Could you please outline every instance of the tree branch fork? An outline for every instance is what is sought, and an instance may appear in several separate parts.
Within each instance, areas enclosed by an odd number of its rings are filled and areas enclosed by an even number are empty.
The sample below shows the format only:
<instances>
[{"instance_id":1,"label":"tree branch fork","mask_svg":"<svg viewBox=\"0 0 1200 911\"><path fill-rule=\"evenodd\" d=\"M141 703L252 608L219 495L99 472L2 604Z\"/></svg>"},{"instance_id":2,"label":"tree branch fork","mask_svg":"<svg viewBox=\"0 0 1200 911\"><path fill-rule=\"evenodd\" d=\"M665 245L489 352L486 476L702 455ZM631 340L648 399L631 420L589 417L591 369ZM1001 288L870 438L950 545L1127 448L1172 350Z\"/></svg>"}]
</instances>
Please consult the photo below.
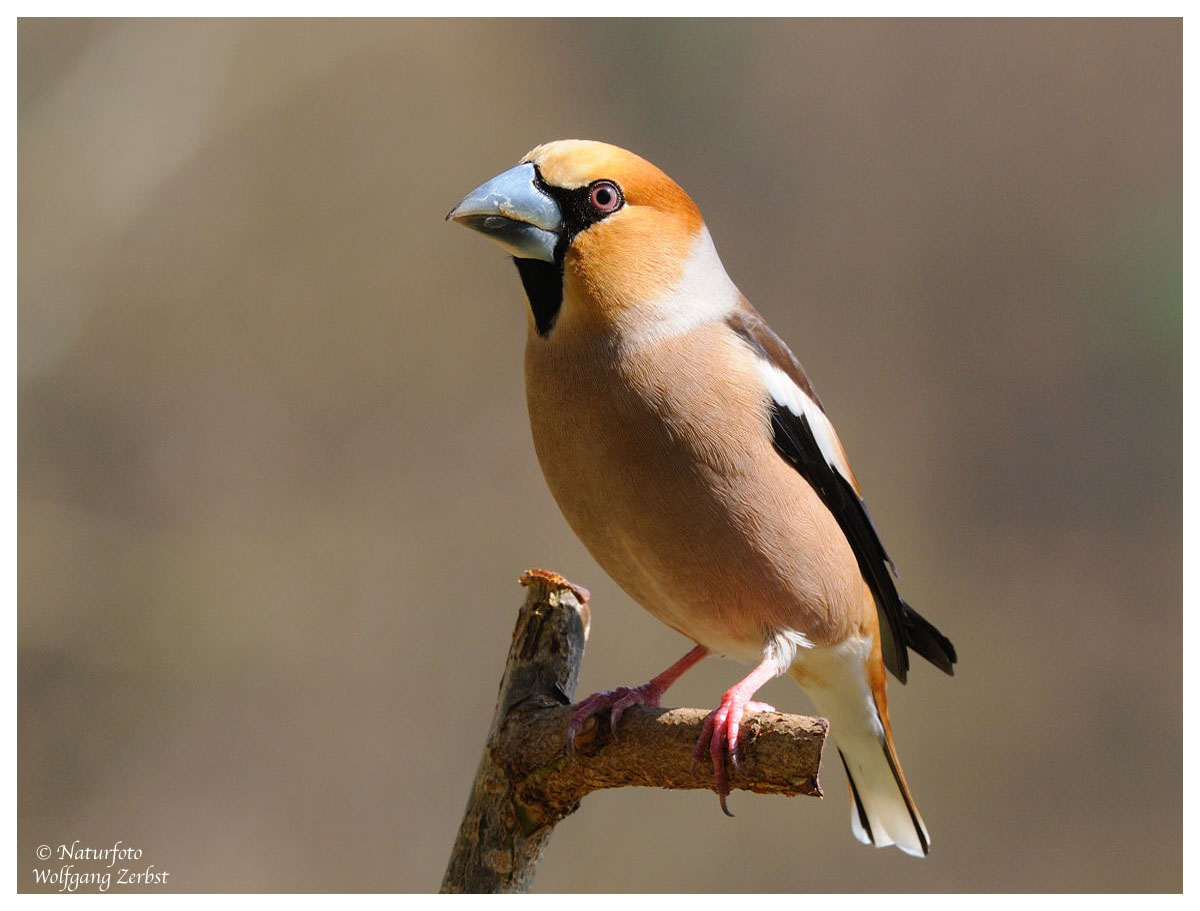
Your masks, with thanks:
<instances>
[{"instance_id":1,"label":"tree branch fork","mask_svg":"<svg viewBox=\"0 0 1200 911\"><path fill-rule=\"evenodd\" d=\"M526 892L553 826L577 809L583 797L596 790L633 786L679 789L714 789L711 764L693 760L693 749L709 712L703 709L631 707L624 713L615 736L605 717L591 719L576 738L574 752L567 749L567 731L590 621L587 592L555 573L531 569L519 579L528 591L518 616L489 735L442 885L442 892ZM824 719L771 712L752 715L743 722L739 768L730 770L730 787L765 794L821 796L818 765L829 724Z\"/></svg>"}]
</instances>

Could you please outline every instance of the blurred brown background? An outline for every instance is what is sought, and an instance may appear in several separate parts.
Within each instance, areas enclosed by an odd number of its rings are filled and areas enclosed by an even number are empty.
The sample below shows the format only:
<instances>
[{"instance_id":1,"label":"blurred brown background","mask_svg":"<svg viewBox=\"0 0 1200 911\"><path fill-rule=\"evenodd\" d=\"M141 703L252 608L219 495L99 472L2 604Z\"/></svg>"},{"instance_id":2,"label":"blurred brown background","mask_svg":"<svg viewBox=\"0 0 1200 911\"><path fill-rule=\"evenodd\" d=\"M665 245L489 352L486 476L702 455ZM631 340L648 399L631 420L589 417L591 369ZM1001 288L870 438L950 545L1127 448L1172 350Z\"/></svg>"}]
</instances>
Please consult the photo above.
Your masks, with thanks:
<instances>
[{"instance_id":1,"label":"blurred brown background","mask_svg":"<svg viewBox=\"0 0 1200 911\"><path fill-rule=\"evenodd\" d=\"M549 138L599 138L635 149L674 176L701 205L729 273L807 365L848 447L908 599L955 640L962 660L953 680L922 664L891 696L900 753L934 840L927 862L854 843L841 767L827 763L825 801L734 795L730 821L710 793L598 793L556 831L535 885L539 891L1172 890L1181 889L1181 26L1179 21L21 21L19 35L19 888L30 889L38 844L137 845L178 890L436 890L482 744L527 566L550 566L593 590L594 625L580 693L647 679L688 647L618 592L573 538L545 489L529 443L522 386L523 295L503 253L441 218L464 193ZM681 681L670 703L708 707L745 670L712 660ZM808 711L802 692L785 678L762 697L789 711Z\"/></svg>"}]
</instances>

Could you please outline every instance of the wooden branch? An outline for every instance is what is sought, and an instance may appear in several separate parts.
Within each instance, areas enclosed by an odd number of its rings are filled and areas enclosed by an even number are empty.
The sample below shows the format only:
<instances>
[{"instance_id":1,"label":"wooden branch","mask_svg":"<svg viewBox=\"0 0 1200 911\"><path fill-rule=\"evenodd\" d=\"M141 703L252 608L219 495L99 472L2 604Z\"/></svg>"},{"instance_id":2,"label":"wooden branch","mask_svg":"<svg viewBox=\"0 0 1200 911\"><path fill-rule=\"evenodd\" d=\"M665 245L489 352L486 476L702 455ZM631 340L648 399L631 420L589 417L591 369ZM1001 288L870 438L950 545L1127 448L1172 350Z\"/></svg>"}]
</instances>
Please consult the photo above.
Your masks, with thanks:
<instances>
[{"instance_id":1,"label":"wooden branch","mask_svg":"<svg viewBox=\"0 0 1200 911\"><path fill-rule=\"evenodd\" d=\"M692 751L708 712L698 709L630 708L622 718L615 738L606 722L590 721L576 741L575 754L566 753L566 734L590 621L586 592L555 573L530 569L519 580L529 590L517 620L491 727L464 816L442 884L441 892L500 893L527 891L554 825L578 808L580 800L592 791L629 785L679 789L713 789L711 764L693 762ZM730 769L730 786L760 793L821 796L818 775L821 750L829 726L824 719L773 713L753 714L743 725L741 771Z\"/></svg>"}]
</instances>

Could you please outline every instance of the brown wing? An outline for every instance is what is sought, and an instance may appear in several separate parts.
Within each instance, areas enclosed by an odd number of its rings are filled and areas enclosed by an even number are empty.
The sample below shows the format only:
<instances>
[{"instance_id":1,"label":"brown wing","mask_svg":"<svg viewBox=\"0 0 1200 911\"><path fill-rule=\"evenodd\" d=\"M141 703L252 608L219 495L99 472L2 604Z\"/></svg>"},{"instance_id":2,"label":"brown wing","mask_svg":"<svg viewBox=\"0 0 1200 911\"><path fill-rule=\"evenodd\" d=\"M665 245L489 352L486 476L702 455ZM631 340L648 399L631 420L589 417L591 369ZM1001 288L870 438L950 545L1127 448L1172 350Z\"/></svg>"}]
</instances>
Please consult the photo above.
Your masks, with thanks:
<instances>
[{"instance_id":1,"label":"brown wing","mask_svg":"<svg viewBox=\"0 0 1200 911\"><path fill-rule=\"evenodd\" d=\"M812 486L837 521L852 548L864 578L873 593L880 619L883 658L889 670L903 683L907 678L909 646L950 675L957 657L952 643L899 597L894 580L894 568L875 529L842 446L804 370L791 351L747 302L743 307L730 316L728 324L759 358L761 373L771 397L771 421L775 448Z\"/></svg>"}]
</instances>

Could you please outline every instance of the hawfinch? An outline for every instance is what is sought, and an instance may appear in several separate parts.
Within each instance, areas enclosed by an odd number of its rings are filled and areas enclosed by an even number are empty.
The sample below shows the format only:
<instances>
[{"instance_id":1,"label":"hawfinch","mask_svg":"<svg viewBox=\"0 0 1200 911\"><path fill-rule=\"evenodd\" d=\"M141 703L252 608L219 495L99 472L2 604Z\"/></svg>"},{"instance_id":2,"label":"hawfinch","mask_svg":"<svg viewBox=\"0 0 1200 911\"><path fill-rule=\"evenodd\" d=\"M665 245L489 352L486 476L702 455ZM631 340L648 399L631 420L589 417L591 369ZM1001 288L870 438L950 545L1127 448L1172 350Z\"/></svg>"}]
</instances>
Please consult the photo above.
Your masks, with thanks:
<instances>
[{"instance_id":1,"label":"hawfinch","mask_svg":"<svg viewBox=\"0 0 1200 911\"><path fill-rule=\"evenodd\" d=\"M568 140L538 146L516 165L468 194L446 217L486 235L512 254L530 306L524 370L533 440L544 476L566 519L595 559L629 595L660 620L697 644L684 658L646 683L593 695L579 704L571 723L572 738L589 717L608 710L614 730L622 712L632 704L655 705L675 679L711 652L755 667L727 692L707 721L695 755L710 754L723 810L729 789L726 753L736 766L739 727L747 713L772 710L752 697L768 681L787 672L808 692L817 710L828 719L850 781L852 830L860 841L925 856L931 843L896 756L887 710L885 668L905 682L911 649L950 675L957 657L950 641L899 597L893 567L873 526L841 442L801 364L728 278L695 202L661 170L628 151L599 142Z\"/></svg>"}]
</instances>

